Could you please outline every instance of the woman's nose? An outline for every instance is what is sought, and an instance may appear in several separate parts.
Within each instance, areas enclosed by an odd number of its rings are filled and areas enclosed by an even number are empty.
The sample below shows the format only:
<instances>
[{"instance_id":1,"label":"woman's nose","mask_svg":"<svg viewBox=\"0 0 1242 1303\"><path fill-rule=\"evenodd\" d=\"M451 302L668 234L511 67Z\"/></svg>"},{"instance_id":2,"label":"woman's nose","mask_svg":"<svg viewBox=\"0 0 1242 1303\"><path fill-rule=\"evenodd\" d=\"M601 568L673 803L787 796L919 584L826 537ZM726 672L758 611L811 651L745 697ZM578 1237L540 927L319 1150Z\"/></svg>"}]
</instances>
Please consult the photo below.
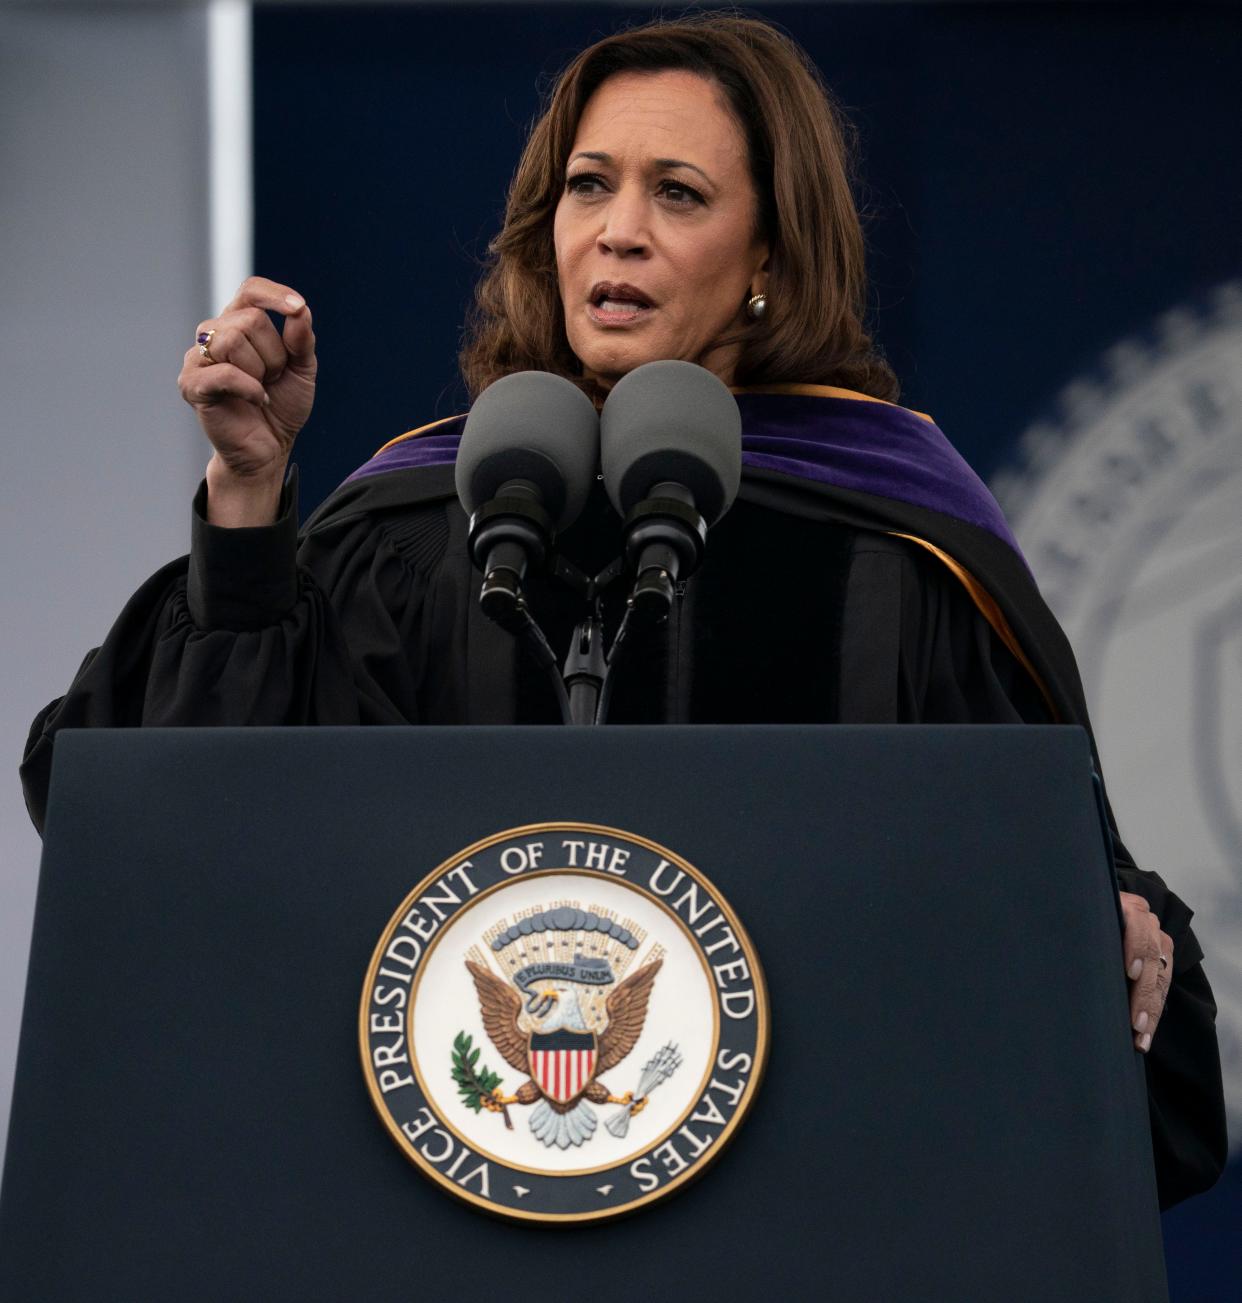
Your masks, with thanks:
<instances>
[{"instance_id":1,"label":"woman's nose","mask_svg":"<svg viewBox=\"0 0 1242 1303\"><path fill-rule=\"evenodd\" d=\"M645 254L649 250L650 234L648 226L649 210L645 195L639 193L638 188L623 187L610 198L606 207L604 224L598 238L601 249L621 256L632 256Z\"/></svg>"}]
</instances>

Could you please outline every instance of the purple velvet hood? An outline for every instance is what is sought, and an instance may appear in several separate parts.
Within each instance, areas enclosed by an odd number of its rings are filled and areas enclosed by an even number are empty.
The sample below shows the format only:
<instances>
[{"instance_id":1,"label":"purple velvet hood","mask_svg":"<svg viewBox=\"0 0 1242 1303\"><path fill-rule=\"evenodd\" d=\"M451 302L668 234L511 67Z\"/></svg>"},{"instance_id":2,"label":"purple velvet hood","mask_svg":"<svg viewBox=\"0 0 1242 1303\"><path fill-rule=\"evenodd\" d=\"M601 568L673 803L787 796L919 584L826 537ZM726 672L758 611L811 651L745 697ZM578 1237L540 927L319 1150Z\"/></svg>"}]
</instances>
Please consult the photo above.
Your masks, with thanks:
<instances>
[{"instance_id":1,"label":"purple velvet hood","mask_svg":"<svg viewBox=\"0 0 1242 1303\"><path fill-rule=\"evenodd\" d=\"M742 417L744 470L768 471L876 496L931 510L983 529L1017 553L1017 545L999 507L987 488L930 418L901 407L846 390L814 385L785 385L735 392ZM415 430L392 441L347 479L346 484L394 471L453 463L465 417L459 415Z\"/></svg>"}]
</instances>

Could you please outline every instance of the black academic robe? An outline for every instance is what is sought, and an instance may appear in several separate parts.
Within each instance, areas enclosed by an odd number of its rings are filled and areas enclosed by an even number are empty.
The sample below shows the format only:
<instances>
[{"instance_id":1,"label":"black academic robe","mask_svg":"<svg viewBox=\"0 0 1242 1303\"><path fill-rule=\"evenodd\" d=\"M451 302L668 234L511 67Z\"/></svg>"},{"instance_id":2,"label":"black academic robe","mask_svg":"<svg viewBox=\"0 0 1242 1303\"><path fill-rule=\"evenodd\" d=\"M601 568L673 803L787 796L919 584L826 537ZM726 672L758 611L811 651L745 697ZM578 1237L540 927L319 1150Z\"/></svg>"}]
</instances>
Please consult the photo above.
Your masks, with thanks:
<instances>
[{"instance_id":1,"label":"black academic robe","mask_svg":"<svg viewBox=\"0 0 1242 1303\"><path fill-rule=\"evenodd\" d=\"M451 465L386 474L337 494L299 537L289 488L274 527L223 531L205 523L201 488L193 516L191 554L159 570L136 592L101 646L89 654L68 692L35 718L22 770L31 815L42 826L55 734L66 727L361 724L556 723L560 714L544 673L527 661L511 637L481 616L467 546L467 521L453 494ZM870 496L749 469L735 508L713 529L703 567L687 584L667 627L643 637L619 673L610 719L619 723L697 722L1006 723L1075 719L1073 662L1063 663L1055 621L1026 597L1028 581L986 532L905 504L879 504ZM1224 1114L1212 999L1187 908L1155 874L1139 871L1118 841L1117 868L1122 888L1145 896L1175 943L1174 978L1168 1004L1146 1063L1154 1153L1162 1207L1210 1186L1225 1162ZM560 546L584 571L600 571L615 552L620 525L600 492ZM570 587L544 575L527 586L531 606L561 656L584 603ZM947 564L945 545L988 580L1000 614L971 585L971 573ZM615 631L624 592L615 584L603 600L606 630ZM1055 938L1032 938L1032 947L1055 947Z\"/></svg>"}]
</instances>

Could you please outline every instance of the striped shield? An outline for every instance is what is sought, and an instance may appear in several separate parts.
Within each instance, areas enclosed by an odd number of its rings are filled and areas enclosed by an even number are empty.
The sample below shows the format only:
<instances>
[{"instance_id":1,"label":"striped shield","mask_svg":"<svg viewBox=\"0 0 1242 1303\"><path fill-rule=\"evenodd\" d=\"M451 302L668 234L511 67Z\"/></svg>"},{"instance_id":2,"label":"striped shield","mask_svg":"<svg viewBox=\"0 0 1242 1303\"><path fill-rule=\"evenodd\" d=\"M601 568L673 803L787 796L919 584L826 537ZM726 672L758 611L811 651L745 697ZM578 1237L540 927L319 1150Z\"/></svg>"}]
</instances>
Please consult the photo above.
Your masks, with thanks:
<instances>
[{"instance_id":1,"label":"striped shield","mask_svg":"<svg viewBox=\"0 0 1242 1303\"><path fill-rule=\"evenodd\" d=\"M579 1095L593 1079L597 1057L595 1034L562 1030L550 1033L533 1033L530 1038L529 1055L531 1075L546 1096L559 1103L568 1103Z\"/></svg>"}]
</instances>

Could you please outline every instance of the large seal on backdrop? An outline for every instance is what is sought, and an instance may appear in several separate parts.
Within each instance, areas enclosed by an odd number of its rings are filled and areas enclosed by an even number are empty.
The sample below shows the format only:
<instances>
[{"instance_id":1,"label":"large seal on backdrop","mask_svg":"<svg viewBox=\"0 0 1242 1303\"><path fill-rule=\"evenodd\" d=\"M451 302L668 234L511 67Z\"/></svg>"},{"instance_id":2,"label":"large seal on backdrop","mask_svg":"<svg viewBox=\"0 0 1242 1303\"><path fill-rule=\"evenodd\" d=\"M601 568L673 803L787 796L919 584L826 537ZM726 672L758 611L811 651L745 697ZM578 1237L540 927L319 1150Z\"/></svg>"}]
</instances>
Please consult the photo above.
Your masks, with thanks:
<instances>
[{"instance_id":1,"label":"large seal on backdrop","mask_svg":"<svg viewBox=\"0 0 1242 1303\"><path fill-rule=\"evenodd\" d=\"M1075 647L1119 825L1139 864L1158 871L1196 911L1195 924L1219 1006L1218 1029L1234 1150L1242 1146L1242 281L1221 285L1205 306L1175 309L1158 320L1148 338L1121 342L1106 354L1098 377L1080 380L1064 390L1056 416L1029 429L1022 439L1024 465L1006 470L992 483L1044 593Z\"/></svg>"}]
</instances>

